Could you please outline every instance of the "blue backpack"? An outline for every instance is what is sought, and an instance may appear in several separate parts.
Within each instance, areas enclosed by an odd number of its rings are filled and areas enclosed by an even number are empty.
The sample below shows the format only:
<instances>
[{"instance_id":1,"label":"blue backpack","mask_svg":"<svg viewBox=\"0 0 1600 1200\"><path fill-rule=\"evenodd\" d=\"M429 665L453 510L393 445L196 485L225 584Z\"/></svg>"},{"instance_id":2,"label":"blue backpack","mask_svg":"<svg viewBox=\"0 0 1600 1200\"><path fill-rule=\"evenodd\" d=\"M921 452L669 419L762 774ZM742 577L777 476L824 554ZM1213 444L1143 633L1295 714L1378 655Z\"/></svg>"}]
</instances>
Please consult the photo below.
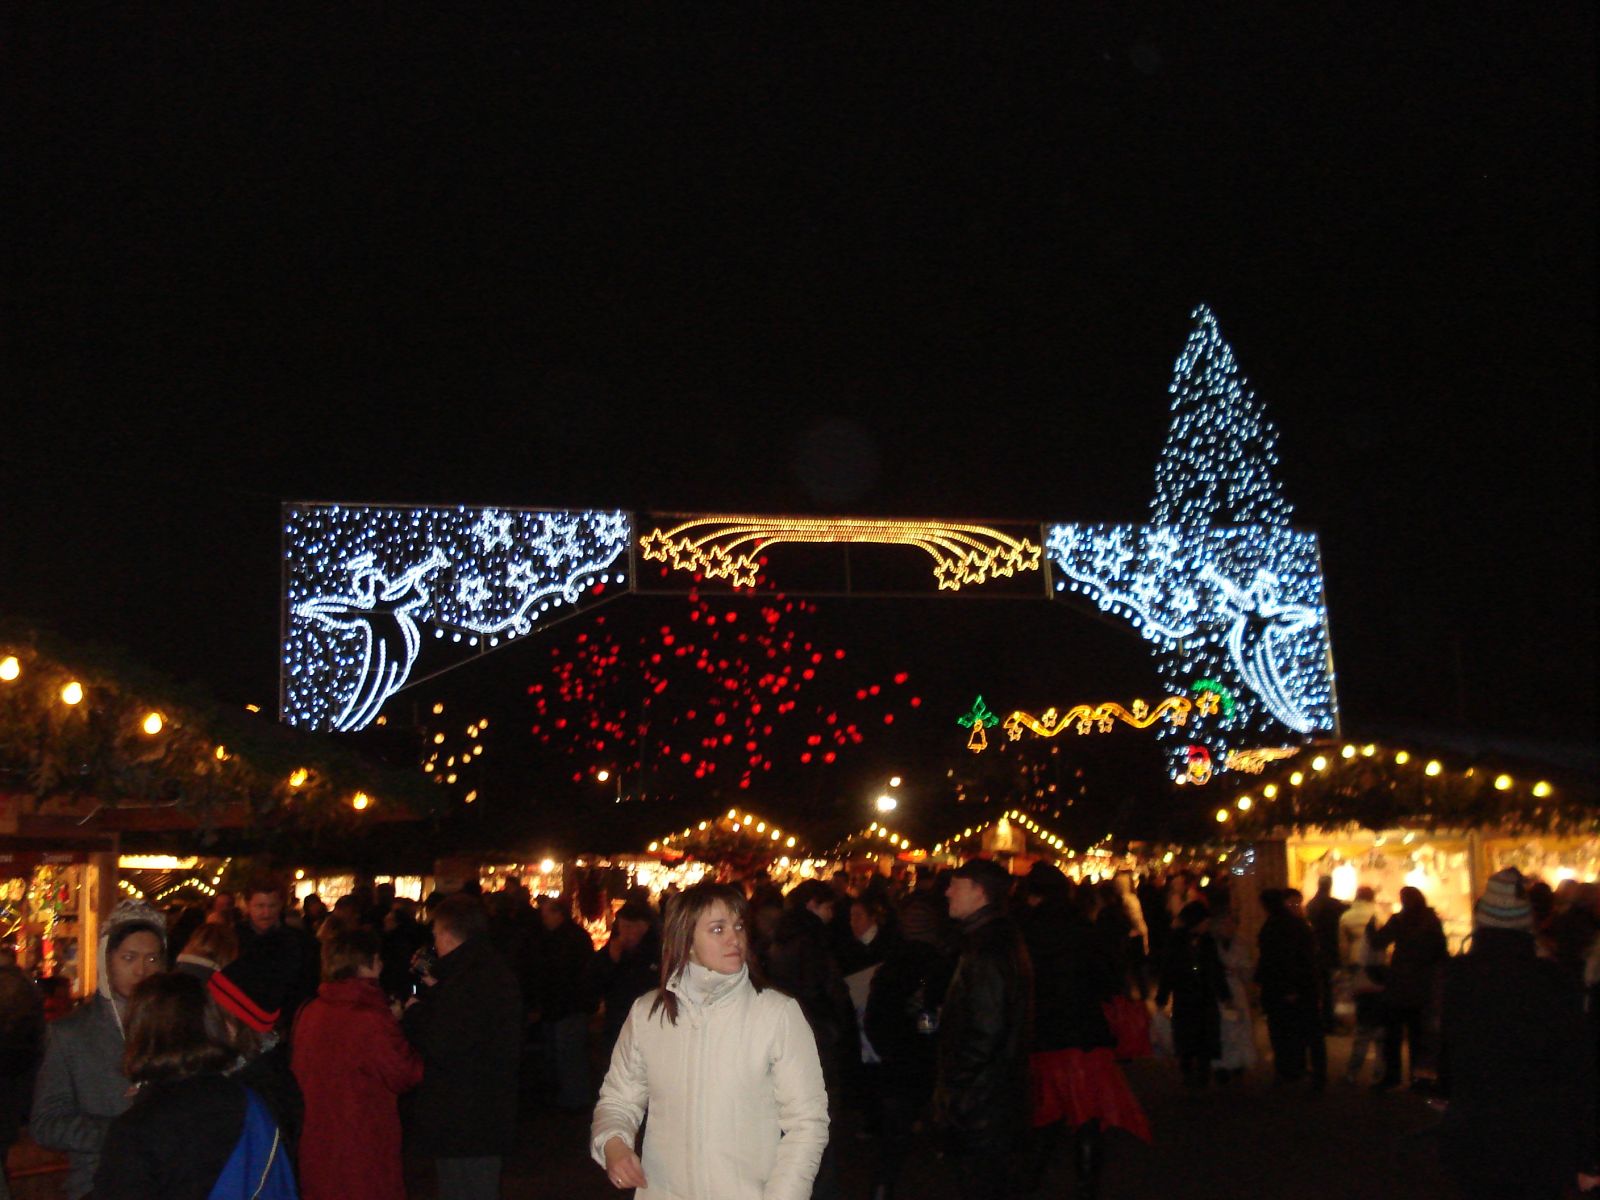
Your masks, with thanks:
<instances>
[{"instance_id":1,"label":"blue backpack","mask_svg":"<svg viewBox=\"0 0 1600 1200\"><path fill-rule=\"evenodd\" d=\"M246 1088L247 1104L243 1129L238 1142L209 1193L210 1200L298 1200L297 1186L280 1131L264 1103L253 1089Z\"/></svg>"}]
</instances>

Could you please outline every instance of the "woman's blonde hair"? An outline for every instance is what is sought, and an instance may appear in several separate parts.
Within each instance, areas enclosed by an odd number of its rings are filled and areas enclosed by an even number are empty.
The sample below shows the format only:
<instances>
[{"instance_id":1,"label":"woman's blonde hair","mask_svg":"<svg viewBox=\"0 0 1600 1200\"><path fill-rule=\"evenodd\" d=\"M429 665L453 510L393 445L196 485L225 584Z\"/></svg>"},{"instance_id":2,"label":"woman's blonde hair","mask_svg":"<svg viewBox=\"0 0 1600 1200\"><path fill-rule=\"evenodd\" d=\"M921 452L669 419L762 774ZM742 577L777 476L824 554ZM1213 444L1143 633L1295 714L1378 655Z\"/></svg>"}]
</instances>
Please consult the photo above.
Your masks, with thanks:
<instances>
[{"instance_id":1,"label":"woman's blonde hair","mask_svg":"<svg viewBox=\"0 0 1600 1200\"><path fill-rule=\"evenodd\" d=\"M182 948L180 953L205 959L215 964L218 969L228 966L238 957L238 939L232 926L210 921L199 926Z\"/></svg>"},{"instance_id":2,"label":"woman's blonde hair","mask_svg":"<svg viewBox=\"0 0 1600 1200\"><path fill-rule=\"evenodd\" d=\"M717 903L722 903L734 921L739 925L752 984L758 992L765 987L765 980L750 953L748 932L751 920L749 903L741 890L733 886L713 883L699 883L668 899L663 924L660 985L649 1012L652 1017L659 1011L663 1011L668 1021L675 1025L678 1013L676 997L667 986L689 964L695 929L701 917Z\"/></svg>"}]
</instances>

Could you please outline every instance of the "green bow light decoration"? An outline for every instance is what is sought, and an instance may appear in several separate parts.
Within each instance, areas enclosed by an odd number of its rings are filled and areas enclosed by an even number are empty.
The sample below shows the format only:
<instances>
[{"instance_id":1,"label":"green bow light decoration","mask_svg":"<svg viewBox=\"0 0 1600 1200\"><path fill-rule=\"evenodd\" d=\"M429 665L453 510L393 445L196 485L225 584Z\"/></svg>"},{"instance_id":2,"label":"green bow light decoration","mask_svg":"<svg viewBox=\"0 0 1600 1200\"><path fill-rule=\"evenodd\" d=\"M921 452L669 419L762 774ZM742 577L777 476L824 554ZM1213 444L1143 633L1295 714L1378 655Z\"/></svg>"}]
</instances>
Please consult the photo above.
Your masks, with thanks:
<instances>
[{"instance_id":1,"label":"green bow light decoration","mask_svg":"<svg viewBox=\"0 0 1600 1200\"><path fill-rule=\"evenodd\" d=\"M976 753L982 752L987 746L986 728L999 724L999 719L989 708L980 694L968 713L958 718L958 723L972 731L967 744L968 749Z\"/></svg>"}]
</instances>

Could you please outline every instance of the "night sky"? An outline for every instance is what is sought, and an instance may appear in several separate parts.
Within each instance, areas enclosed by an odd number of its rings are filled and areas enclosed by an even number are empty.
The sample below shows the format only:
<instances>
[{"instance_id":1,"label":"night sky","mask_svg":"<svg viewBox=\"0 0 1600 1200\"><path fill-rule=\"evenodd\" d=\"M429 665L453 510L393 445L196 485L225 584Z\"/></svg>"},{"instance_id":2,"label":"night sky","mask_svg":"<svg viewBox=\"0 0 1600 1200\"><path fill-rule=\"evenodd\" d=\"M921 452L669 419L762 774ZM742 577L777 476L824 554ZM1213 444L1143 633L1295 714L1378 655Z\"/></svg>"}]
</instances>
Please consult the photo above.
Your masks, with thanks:
<instances>
[{"instance_id":1,"label":"night sky","mask_svg":"<svg viewBox=\"0 0 1600 1200\"><path fill-rule=\"evenodd\" d=\"M1382 5L1221 18L1211 6L1051 5L1035 12L973 3L957 13L893 6L560 12L535 5L409 24L357 6L151 13L110 7L77 17L14 5L5 18L5 283L0 608L75 638L108 642L229 699L273 703L277 681L278 504L293 499L1143 521L1168 415L1167 385L1195 303L1208 302L1281 433L1282 479L1299 524L1322 534L1341 706L1350 730L1432 729L1586 743L1594 735L1594 7L1577 3L1487 9L1448 22ZM863 670L907 669L929 693L942 740L973 691L1010 692L1021 702L1111 698L1155 674L1139 641L1064 608L946 602L823 604L829 635L862 651ZM536 646L478 676L486 713L531 672Z\"/></svg>"}]
</instances>

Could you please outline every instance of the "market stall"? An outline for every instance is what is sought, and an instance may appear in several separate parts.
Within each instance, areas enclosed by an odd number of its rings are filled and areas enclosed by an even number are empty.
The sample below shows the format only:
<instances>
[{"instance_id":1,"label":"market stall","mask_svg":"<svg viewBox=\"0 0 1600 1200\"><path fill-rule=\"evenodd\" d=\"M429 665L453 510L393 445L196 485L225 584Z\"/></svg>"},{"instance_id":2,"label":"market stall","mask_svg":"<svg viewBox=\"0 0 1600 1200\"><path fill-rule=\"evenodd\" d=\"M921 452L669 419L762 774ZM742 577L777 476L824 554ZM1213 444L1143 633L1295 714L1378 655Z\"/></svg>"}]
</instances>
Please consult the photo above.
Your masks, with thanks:
<instances>
[{"instance_id":1,"label":"market stall","mask_svg":"<svg viewBox=\"0 0 1600 1200\"><path fill-rule=\"evenodd\" d=\"M62 979L74 1000L92 993L98 982L98 964L94 950L102 921L115 903L114 856L109 851L20 849L9 839L0 839L0 947L15 953L17 964L38 980Z\"/></svg>"},{"instance_id":2,"label":"market stall","mask_svg":"<svg viewBox=\"0 0 1600 1200\"><path fill-rule=\"evenodd\" d=\"M1288 885L1297 888L1308 898L1315 893L1322 877L1331 877L1333 895L1344 902L1354 901L1358 887L1372 887L1381 912L1399 911L1399 894L1402 887L1417 887L1440 918L1452 951L1458 950L1472 929L1472 905L1483 884L1475 865L1479 860L1476 834L1461 830L1433 830L1398 827L1378 832L1348 826L1339 830L1310 829L1288 836Z\"/></svg>"},{"instance_id":3,"label":"market stall","mask_svg":"<svg viewBox=\"0 0 1600 1200\"><path fill-rule=\"evenodd\" d=\"M1210 794L1217 830L1254 841L1265 867L1261 881L1268 886L1294 886L1309 896L1323 877L1331 878L1334 896L1349 901L1360 886L1372 887L1385 910L1397 909L1400 888L1417 887L1438 913L1454 950L1471 931L1472 905L1492 872L1511 865L1554 886L1564 879L1592 880L1600 876L1600 817L1593 774L1562 765L1497 753L1466 753L1437 746L1321 741L1266 763L1257 777L1239 776L1231 790Z\"/></svg>"}]
</instances>

